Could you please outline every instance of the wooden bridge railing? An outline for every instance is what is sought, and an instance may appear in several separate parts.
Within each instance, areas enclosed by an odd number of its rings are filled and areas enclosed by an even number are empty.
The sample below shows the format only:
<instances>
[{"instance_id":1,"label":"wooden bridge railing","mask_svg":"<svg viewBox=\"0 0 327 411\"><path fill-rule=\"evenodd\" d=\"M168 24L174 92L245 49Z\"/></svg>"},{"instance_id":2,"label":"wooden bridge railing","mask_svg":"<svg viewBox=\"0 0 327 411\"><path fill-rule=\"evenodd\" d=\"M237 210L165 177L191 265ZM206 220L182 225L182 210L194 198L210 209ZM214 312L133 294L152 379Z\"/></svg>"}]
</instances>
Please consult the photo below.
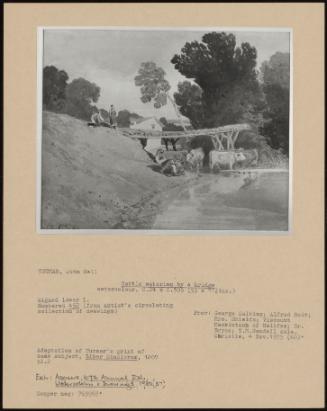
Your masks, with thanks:
<instances>
[{"instance_id":1,"label":"wooden bridge railing","mask_svg":"<svg viewBox=\"0 0 327 411\"><path fill-rule=\"evenodd\" d=\"M210 135L215 148L216 150L230 150L234 149L234 146L240 131L252 129L248 124L236 124L234 125L228 125L215 128L201 129L185 131L163 131L145 130L125 128L121 130L124 135L131 138L136 139L142 138L151 139L171 138L175 139L184 138L191 138L202 135Z\"/></svg>"}]
</instances>

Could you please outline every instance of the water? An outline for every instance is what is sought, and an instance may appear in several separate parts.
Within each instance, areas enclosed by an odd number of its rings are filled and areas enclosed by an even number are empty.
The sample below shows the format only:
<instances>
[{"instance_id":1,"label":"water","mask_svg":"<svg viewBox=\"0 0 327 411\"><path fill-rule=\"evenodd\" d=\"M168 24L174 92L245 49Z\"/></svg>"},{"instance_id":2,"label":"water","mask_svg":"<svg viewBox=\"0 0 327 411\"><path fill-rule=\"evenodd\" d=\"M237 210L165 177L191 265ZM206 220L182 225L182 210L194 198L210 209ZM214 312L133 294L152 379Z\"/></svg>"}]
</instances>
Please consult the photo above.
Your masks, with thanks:
<instances>
[{"instance_id":1,"label":"water","mask_svg":"<svg viewBox=\"0 0 327 411\"><path fill-rule=\"evenodd\" d=\"M288 193L289 175L286 170L251 170L239 172L224 172L216 175L204 174L200 175L195 184L184 189L175 197L157 217L152 228L157 229L186 230L251 230L288 231Z\"/></svg>"}]
</instances>

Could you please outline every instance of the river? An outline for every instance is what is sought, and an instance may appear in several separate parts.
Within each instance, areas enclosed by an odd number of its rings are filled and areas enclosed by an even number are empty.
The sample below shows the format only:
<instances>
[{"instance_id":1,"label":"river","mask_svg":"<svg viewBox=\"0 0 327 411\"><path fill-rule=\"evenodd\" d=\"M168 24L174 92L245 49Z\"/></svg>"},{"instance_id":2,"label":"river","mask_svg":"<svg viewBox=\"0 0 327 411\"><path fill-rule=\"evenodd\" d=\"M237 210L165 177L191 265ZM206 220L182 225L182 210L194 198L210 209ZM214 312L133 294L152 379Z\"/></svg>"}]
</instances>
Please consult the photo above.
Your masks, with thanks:
<instances>
[{"instance_id":1,"label":"river","mask_svg":"<svg viewBox=\"0 0 327 411\"><path fill-rule=\"evenodd\" d=\"M236 172L222 172L218 174L200 174L196 182L181 189L178 195L171 200L156 217L152 229L189 230L237 230L288 231L289 174L287 170L262 170L244 170Z\"/></svg>"}]
</instances>

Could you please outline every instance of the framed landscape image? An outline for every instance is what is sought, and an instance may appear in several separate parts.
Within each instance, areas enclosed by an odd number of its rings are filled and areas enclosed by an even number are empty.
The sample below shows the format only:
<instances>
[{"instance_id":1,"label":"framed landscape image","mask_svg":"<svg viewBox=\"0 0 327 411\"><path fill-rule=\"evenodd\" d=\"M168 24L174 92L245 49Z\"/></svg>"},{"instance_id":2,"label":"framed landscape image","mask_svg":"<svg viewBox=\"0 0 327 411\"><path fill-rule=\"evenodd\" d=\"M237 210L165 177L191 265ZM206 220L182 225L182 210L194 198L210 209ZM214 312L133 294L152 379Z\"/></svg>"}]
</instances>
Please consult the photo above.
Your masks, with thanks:
<instances>
[{"instance_id":1,"label":"framed landscape image","mask_svg":"<svg viewBox=\"0 0 327 411\"><path fill-rule=\"evenodd\" d=\"M67 27L45 27L38 30L38 114L39 136L38 210L37 223L39 231L53 233L90 231L114 233L128 231L156 233L174 232L239 233L289 233L291 216L292 108L292 34L290 29L203 27L199 28Z\"/></svg>"}]
</instances>

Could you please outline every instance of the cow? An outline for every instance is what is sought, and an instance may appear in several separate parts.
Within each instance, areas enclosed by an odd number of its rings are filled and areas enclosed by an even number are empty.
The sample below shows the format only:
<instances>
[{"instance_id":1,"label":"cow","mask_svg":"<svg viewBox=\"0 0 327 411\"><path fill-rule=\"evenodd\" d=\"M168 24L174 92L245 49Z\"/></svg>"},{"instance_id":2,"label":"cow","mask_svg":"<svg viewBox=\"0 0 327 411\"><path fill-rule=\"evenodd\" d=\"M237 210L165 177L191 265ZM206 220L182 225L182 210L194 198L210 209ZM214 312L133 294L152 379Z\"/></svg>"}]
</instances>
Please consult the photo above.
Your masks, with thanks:
<instances>
[{"instance_id":1,"label":"cow","mask_svg":"<svg viewBox=\"0 0 327 411\"><path fill-rule=\"evenodd\" d=\"M245 150L241 149L242 150L237 150L238 153L242 153L245 157L245 159L239 162L240 166L245 167L247 167L253 165L257 165L258 163L259 157L258 150L256 149L249 149Z\"/></svg>"},{"instance_id":2,"label":"cow","mask_svg":"<svg viewBox=\"0 0 327 411\"><path fill-rule=\"evenodd\" d=\"M209 166L211 171L215 170L219 170L223 169L232 170L236 164L246 159L245 155L241 152L224 151L212 150L209 154Z\"/></svg>"},{"instance_id":3,"label":"cow","mask_svg":"<svg viewBox=\"0 0 327 411\"><path fill-rule=\"evenodd\" d=\"M199 172L199 171L203 166L203 162L205 155L203 148L199 147L200 148L193 149L188 153L186 157L186 161L190 166L192 170L196 170L198 174Z\"/></svg>"}]
</instances>

